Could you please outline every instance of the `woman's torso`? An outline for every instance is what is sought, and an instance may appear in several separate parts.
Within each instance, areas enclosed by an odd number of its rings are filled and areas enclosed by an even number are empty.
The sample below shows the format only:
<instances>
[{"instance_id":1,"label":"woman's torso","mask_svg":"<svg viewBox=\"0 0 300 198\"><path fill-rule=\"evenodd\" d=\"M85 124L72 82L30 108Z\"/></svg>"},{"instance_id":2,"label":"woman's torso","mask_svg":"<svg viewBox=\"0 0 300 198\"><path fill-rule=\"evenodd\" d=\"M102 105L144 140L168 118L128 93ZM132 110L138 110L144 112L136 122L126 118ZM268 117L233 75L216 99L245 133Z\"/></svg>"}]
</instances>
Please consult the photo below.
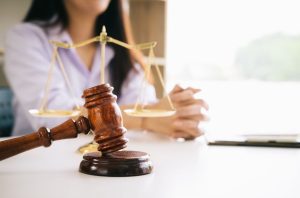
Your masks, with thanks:
<instances>
[{"instance_id":1,"label":"woman's torso","mask_svg":"<svg viewBox=\"0 0 300 198\"><path fill-rule=\"evenodd\" d=\"M15 118L15 123L13 135L19 135L31 132L42 126L53 127L66 119L58 119L40 118L32 117L28 112L29 109L34 109L39 108L42 99L45 93L45 86L47 79L53 47L49 44L49 40L72 43L72 40L67 31L61 31L59 26L51 28L46 31L34 24L30 23L23 23L16 26L9 31L7 35L6 42L5 72L14 94L14 99L13 103ZM56 64L52 77L48 97L48 108L55 109L68 109L73 108L76 104L83 105L83 100L81 96L84 89L100 84L100 65L101 61L99 44L97 46L96 52L90 70L87 67L80 58L75 49L59 49L58 52L60 56L71 85L71 90L68 88L58 64ZM119 104L132 104L136 101L144 75L142 70L137 64L128 74L121 88L121 96L118 101ZM110 84L108 63L114 57L114 51L110 46L106 46L105 61L105 74L106 82ZM152 86L148 85L145 92L147 101L151 102L155 101L155 92Z\"/></svg>"}]
</instances>

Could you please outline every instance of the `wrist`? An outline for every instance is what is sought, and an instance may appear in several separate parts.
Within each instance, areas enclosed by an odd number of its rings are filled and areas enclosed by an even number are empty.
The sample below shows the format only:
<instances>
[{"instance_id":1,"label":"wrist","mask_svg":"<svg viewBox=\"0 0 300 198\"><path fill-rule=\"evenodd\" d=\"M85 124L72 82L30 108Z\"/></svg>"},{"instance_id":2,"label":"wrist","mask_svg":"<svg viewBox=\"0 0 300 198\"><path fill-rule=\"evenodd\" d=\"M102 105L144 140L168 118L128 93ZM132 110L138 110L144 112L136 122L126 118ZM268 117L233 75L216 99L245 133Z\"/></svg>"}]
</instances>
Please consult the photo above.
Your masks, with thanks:
<instances>
[{"instance_id":1,"label":"wrist","mask_svg":"<svg viewBox=\"0 0 300 198\"><path fill-rule=\"evenodd\" d=\"M141 120L141 129L146 130L151 130L150 128L151 124L150 126L149 121L150 119L146 117L142 117Z\"/></svg>"}]
</instances>

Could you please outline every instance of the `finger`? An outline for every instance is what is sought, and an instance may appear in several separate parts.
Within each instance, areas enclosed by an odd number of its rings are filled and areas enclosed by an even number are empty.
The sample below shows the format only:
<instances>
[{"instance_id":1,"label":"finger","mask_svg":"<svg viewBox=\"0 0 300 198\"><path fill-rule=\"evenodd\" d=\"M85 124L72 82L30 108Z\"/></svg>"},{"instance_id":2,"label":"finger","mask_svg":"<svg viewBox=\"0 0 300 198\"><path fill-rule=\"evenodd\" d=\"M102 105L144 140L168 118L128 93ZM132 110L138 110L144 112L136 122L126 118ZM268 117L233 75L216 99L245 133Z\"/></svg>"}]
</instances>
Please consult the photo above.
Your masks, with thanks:
<instances>
[{"instance_id":1,"label":"finger","mask_svg":"<svg viewBox=\"0 0 300 198\"><path fill-rule=\"evenodd\" d=\"M176 119L178 120L174 121L174 125L176 130L183 130L187 128L189 129L193 129L198 127L198 122L194 121L195 120L181 119Z\"/></svg>"},{"instance_id":2,"label":"finger","mask_svg":"<svg viewBox=\"0 0 300 198\"><path fill-rule=\"evenodd\" d=\"M201 114L201 105L197 104L192 104L194 105L191 105L179 107L176 108L176 115L180 117L184 117L188 116L199 115Z\"/></svg>"},{"instance_id":3,"label":"finger","mask_svg":"<svg viewBox=\"0 0 300 198\"><path fill-rule=\"evenodd\" d=\"M196 121L200 123L201 122L205 121L209 121L210 119L210 117L206 114L200 113L202 114L197 115L187 116L177 116L177 119L186 119Z\"/></svg>"},{"instance_id":4,"label":"finger","mask_svg":"<svg viewBox=\"0 0 300 198\"><path fill-rule=\"evenodd\" d=\"M171 101L172 99L172 102L176 103L188 100L194 99L193 95L194 95L192 91L190 90L184 90L179 92L178 92L170 95Z\"/></svg>"},{"instance_id":5,"label":"finger","mask_svg":"<svg viewBox=\"0 0 300 198\"><path fill-rule=\"evenodd\" d=\"M209 109L209 105L202 99L190 99L192 100L188 100L180 102L176 104L176 107L179 108L182 106L198 105L202 107L207 110Z\"/></svg>"},{"instance_id":6,"label":"finger","mask_svg":"<svg viewBox=\"0 0 300 198\"><path fill-rule=\"evenodd\" d=\"M174 123L174 127L175 131L182 131L193 136L198 136L199 134L199 130L198 128L199 122L191 120L183 119L179 119L181 120L176 120Z\"/></svg>"},{"instance_id":7,"label":"finger","mask_svg":"<svg viewBox=\"0 0 300 198\"><path fill-rule=\"evenodd\" d=\"M201 136L204 135L204 131L203 131L199 128L197 132L197 135L185 137L184 139L187 141L196 139L196 138Z\"/></svg>"},{"instance_id":8,"label":"finger","mask_svg":"<svg viewBox=\"0 0 300 198\"><path fill-rule=\"evenodd\" d=\"M181 91L185 90L189 90L193 92L193 93L197 93L201 91L201 89L190 87L189 87L185 89L181 86L177 84L176 84L171 92L172 93L180 92Z\"/></svg>"},{"instance_id":9,"label":"finger","mask_svg":"<svg viewBox=\"0 0 300 198\"><path fill-rule=\"evenodd\" d=\"M190 87L186 88L186 90L190 90L195 94L201 91L201 89L197 88Z\"/></svg>"},{"instance_id":10,"label":"finger","mask_svg":"<svg viewBox=\"0 0 300 198\"><path fill-rule=\"evenodd\" d=\"M195 137L185 132L181 131L176 131L178 132L174 132L172 135L173 138L178 139L178 138L189 139L190 140L191 139L195 139Z\"/></svg>"},{"instance_id":11,"label":"finger","mask_svg":"<svg viewBox=\"0 0 300 198\"><path fill-rule=\"evenodd\" d=\"M204 134L203 131L202 131L199 129L196 135L190 135L192 134L185 132L187 131L182 131L178 130L173 133L172 137L177 138L184 138L186 140L193 140L198 137Z\"/></svg>"},{"instance_id":12,"label":"finger","mask_svg":"<svg viewBox=\"0 0 300 198\"><path fill-rule=\"evenodd\" d=\"M170 93L171 94L182 91L183 90L184 90L180 85L176 84Z\"/></svg>"}]
</instances>

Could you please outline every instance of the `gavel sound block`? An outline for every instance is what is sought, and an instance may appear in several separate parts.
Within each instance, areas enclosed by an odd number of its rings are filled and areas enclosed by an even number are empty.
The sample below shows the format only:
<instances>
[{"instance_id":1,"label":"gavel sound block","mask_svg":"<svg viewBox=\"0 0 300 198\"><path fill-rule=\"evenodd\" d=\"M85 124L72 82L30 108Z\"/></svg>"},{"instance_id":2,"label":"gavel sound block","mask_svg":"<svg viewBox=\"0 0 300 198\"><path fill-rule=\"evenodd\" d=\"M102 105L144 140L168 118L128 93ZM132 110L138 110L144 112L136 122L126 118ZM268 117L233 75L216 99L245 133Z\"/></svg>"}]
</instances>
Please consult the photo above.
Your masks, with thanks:
<instances>
[{"instance_id":1,"label":"gavel sound block","mask_svg":"<svg viewBox=\"0 0 300 198\"><path fill-rule=\"evenodd\" d=\"M123 126L122 114L120 109L116 102L117 97L112 92L113 88L107 84L103 84L88 89L84 91L83 96L85 99L85 106L88 110L88 118L92 129L95 135L94 139L99 145L98 150L101 152L96 152L85 154L79 168L80 172L93 175L110 176L134 176L148 174L152 172L152 164L147 153L136 151L118 151L126 147L127 139L123 137L126 130Z\"/></svg>"}]
</instances>

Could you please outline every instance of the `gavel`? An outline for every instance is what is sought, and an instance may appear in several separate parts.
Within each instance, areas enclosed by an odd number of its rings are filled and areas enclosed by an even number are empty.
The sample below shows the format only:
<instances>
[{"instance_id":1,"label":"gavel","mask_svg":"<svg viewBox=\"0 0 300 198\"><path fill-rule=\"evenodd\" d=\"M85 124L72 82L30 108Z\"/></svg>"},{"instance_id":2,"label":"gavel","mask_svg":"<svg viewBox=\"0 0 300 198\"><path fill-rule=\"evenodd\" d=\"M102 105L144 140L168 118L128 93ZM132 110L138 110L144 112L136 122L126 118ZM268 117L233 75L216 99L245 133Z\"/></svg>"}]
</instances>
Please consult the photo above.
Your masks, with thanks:
<instances>
[{"instance_id":1,"label":"gavel","mask_svg":"<svg viewBox=\"0 0 300 198\"><path fill-rule=\"evenodd\" d=\"M6 140L0 142L0 160L2 160L37 147L42 146L49 147L53 141L77 137L79 133L87 134L91 129L94 133L94 141L99 144L98 149L99 152L89 153L85 154L79 168L80 172L93 175L114 176L130 176L147 174L152 171L152 164L147 153L136 151L119 151L124 148L125 148L128 141L124 136L126 130L123 124L122 114L120 109L116 102L117 98L112 92L113 88L108 84L103 84L84 90L82 97L85 99L85 106L88 111L88 118L81 116L75 121L70 119L59 125L51 129L48 129L44 127L39 128L38 131L27 135Z\"/></svg>"}]
</instances>

